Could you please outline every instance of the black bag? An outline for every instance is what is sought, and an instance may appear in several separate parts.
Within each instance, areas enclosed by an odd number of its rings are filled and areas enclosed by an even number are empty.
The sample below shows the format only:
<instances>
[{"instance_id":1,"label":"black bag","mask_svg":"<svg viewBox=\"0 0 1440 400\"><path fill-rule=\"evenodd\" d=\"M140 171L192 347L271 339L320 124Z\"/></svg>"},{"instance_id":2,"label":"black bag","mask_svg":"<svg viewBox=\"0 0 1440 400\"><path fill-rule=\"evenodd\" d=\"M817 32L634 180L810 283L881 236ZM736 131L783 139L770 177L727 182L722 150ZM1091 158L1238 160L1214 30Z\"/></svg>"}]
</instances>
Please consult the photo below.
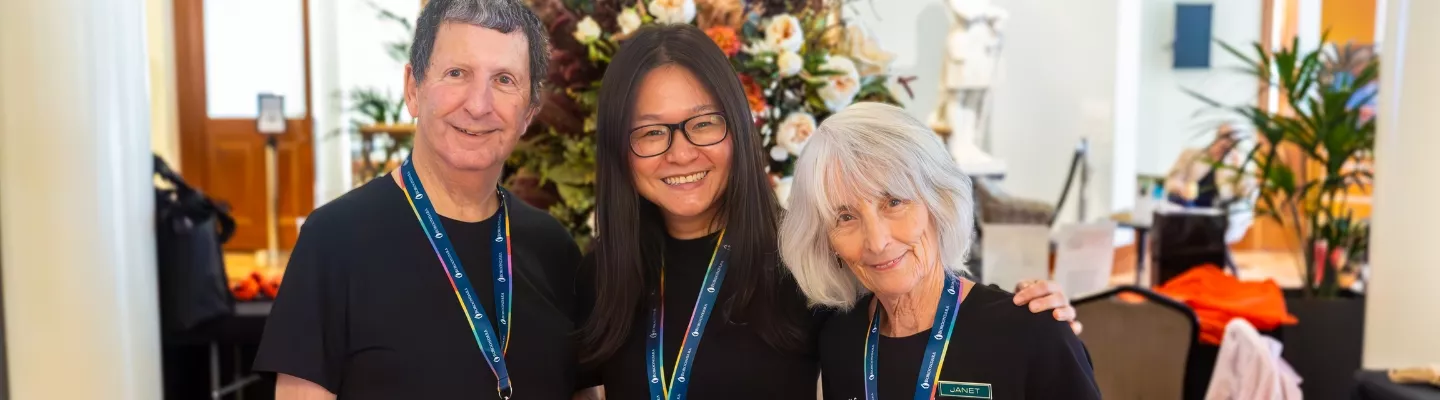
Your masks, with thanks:
<instances>
[{"instance_id":1,"label":"black bag","mask_svg":"<svg viewBox=\"0 0 1440 400\"><path fill-rule=\"evenodd\" d=\"M207 322L234 314L234 299L229 290L221 245L230 239L235 230L235 222L225 207L221 207L188 184L160 158L156 155L154 171L162 180L172 185L173 189L156 188L156 219L157 253L162 323L164 330L170 333L187 332Z\"/></svg>"}]
</instances>

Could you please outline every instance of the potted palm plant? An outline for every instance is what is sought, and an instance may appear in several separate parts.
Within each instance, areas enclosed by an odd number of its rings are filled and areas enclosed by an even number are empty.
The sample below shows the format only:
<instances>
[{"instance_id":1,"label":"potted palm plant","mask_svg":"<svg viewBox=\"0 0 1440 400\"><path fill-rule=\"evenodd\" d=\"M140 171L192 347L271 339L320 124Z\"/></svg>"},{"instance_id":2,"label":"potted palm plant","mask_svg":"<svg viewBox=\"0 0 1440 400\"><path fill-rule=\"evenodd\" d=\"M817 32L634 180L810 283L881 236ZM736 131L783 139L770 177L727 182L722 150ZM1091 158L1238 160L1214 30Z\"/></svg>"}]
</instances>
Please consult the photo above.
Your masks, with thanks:
<instances>
[{"instance_id":1,"label":"potted palm plant","mask_svg":"<svg viewBox=\"0 0 1440 400\"><path fill-rule=\"evenodd\" d=\"M1308 398L1328 398L1346 392L1353 372L1360 367L1364 312L1363 297L1348 290L1341 273L1355 267L1350 261L1365 252L1367 229L1351 208L1351 193L1368 193L1373 176L1368 166L1372 164L1376 127L1370 105L1377 84L1378 62L1365 49L1349 45L1334 49L1300 50L1297 39L1287 48L1269 51L1258 43L1246 52L1221 42L1222 48L1245 63L1241 70L1259 79L1267 90L1276 89L1284 106L1270 110L1259 104L1225 105L1192 91L1191 95L1248 123L1260 145L1249 151L1240 169L1257 177L1255 215L1280 223L1293 238L1302 263L1302 288L1287 294L1287 308L1300 322L1278 333L1285 343L1284 356L1304 379L1302 387Z\"/></svg>"}]
</instances>

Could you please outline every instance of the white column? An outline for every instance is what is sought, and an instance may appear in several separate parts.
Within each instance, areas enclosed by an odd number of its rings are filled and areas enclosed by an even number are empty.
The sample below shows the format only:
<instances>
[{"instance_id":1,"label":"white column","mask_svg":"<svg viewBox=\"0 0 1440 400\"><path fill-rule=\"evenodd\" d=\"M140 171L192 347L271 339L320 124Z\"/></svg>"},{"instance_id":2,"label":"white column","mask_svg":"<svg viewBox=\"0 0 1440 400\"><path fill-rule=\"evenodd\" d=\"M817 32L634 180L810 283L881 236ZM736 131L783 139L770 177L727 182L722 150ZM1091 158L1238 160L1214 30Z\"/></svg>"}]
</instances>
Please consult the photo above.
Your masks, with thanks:
<instances>
[{"instance_id":1,"label":"white column","mask_svg":"<svg viewBox=\"0 0 1440 400\"><path fill-rule=\"evenodd\" d=\"M1109 215L1115 212L1134 208L1138 186L1137 180L1141 85L1142 51L1142 24L1143 6L1141 0L1118 0L1117 8L1116 61L1114 95L1114 116L1110 171L1108 179L1109 185L1106 196L1109 200L1099 212L1087 214L1091 220L1108 220ZM1132 232L1125 230L1121 236L1129 238Z\"/></svg>"},{"instance_id":2,"label":"white column","mask_svg":"<svg viewBox=\"0 0 1440 400\"><path fill-rule=\"evenodd\" d=\"M1367 289L1364 355L1365 368L1383 368L1425 365L1440 362L1440 346L1435 345L1435 338L1440 337L1440 321L1435 310L1440 303L1440 254L1435 251L1436 232L1440 227L1440 208L1435 207L1440 191L1433 174L1440 169L1440 133L1440 78L1440 23L1440 2L1428 0L1387 0L1386 5L1386 30L1381 64L1374 206L1371 247L1372 277Z\"/></svg>"},{"instance_id":3,"label":"white column","mask_svg":"<svg viewBox=\"0 0 1440 400\"><path fill-rule=\"evenodd\" d=\"M351 88L341 87L340 58L339 9L337 0L310 0L309 5L310 77L311 93L315 94L309 111L314 121L313 134L314 163L316 168L314 204L317 208L350 190L352 182L351 132L341 130L348 127L346 115L343 109L343 97ZM377 41L365 43L368 50L383 55L384 51ZM350 6L369 12L368 18L376 14L369 6L361 7L357 3ZM403 77L403 68L396 67L393 75ZM397 28L396 37L404 35ZM349 68L358 64L344 64ZM404 79L392 79L397 82Z\"/></svg>"},{"instance_id":4,"label":"white column","mask_svg":"<svg viewBox=\"0 0 1440 400\"><path fill-rule=\"evenodd\" d=\"M143 0L48 0L44 1L0 1L0 145L0 237L9 396L14 399L124 399L149 400L161 398L160 360L151 179L150 119Z\"/></svg>"}]
</instances>

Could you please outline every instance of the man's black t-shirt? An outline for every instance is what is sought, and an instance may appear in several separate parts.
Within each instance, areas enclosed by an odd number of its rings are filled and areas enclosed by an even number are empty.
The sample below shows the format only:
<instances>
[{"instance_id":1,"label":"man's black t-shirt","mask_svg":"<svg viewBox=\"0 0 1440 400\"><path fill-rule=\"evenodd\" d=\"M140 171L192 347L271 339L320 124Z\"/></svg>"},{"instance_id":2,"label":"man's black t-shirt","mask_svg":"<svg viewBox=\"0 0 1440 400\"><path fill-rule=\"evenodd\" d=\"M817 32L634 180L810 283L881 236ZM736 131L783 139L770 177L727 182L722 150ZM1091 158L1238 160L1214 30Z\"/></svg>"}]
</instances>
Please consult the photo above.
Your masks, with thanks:
<instances>
[{"instance_id":1,"label":"man's black t-shirt","mask_svg":"<svg viewBox=\"0 0 1440 400\"><path fill-rule=\"evenodd\" d=\"M1017 399L1100 399L1087 351L1066 323L1055 321L1049 313L1033 314L1026 308L1013 305L1013 295L994 287L975 285L960 307L939 380L965 385L944 385L940 387L968 391L972 398ZM864 348L870 322L868 313L871 296L865 296L851 312L836 315L829 319L820 334L820 360L823 378L824 399L848 400L865 398L863 366ZM881 337L877 368L878 395L882 399L909 399L914 397L918 375L929 334L927 330L908 337ZM967 398L936 391L936 399ZM989 385L989 397L980 397L985 390L980 385Z\"/></svg>"},{"instance_id":2,"label":"man's black t-shirt","mask_svg":"<svg viewBox=\"0 0 1440 400\"><path fill-rule=\"evenodd\" d=\"M816 399L817 361L812 351L794 352L782 351L770 346L749 325L727 320L723 312L716 312L709 320L694 360L686 398L695 400L718 399ZM665 270L663 361L665 382L669 382L705 274L719 235L713 234L702 238L690 240L666 239L664 252ZM593 371L585 373L588 385L604 384L607 399L650 399L646 352L648 314L638 311L629 338L616 354ZM816 320L823 318L807 309L805 300L792 280L786 279L780 302L772 306L784 312L811 337L818 327ZM577 324L583 324L592 307L595 292L606 289L594 286L593 273L596 263L592 254L585 257L580 269L577 289L580 313ZM726 303L734 288L747 284L735 280L734 274L727 274L716 301L717 307ZM648 304L640 309L648 310Z\"/></svg>"},{"instance_id":3,"label":"man's black t-shirt","mask_svg":"<svg viewBox=\"0 0 1440 400\"><path fill-rule=\"evenodd\" d=\"M389 174L367 184L314 211L304 225L285 275L283 286L269 318L255 364L257 370L284 373L319 384L342 399L497 399L496 380L478 347L451 284L403 193ZM580 254L570 235L551 216L512 197L508 201L513 256L514 290L513 317L506 360L516 399L569 399L574 391L576 353L572 335L574 271ZM491 277L491 245L496 217L473 223L441 219L467 274ZM486 312L494 314L494 289L492 281L481 279L472 283Z\"/></svg>"}]
</instances>

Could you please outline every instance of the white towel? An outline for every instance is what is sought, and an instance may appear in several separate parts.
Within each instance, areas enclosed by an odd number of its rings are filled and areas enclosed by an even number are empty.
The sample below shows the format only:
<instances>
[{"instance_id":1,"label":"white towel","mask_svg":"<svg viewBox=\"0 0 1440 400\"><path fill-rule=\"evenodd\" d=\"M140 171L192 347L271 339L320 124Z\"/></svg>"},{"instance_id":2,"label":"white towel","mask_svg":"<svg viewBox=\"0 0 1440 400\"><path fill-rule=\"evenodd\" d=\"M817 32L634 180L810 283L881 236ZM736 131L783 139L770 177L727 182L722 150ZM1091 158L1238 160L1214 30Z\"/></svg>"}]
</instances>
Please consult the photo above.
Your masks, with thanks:
<instances>
[{"instance_id":1,"label":"white towel","mask_svg":"<svg viewBox=\"0 0 1440 400\"><path fill-rule=\"evenodd\" d=\"M1251 399L1280 400L1298 400L1303 398L1299 385L1302 380L1281 357L1282 345L1274 339L1260 335L1250 323L1241 318L1234 318L1227 324L1212 378L1207 390L1206 400L1247 400Z\"/></svg>"}]
</instances>

